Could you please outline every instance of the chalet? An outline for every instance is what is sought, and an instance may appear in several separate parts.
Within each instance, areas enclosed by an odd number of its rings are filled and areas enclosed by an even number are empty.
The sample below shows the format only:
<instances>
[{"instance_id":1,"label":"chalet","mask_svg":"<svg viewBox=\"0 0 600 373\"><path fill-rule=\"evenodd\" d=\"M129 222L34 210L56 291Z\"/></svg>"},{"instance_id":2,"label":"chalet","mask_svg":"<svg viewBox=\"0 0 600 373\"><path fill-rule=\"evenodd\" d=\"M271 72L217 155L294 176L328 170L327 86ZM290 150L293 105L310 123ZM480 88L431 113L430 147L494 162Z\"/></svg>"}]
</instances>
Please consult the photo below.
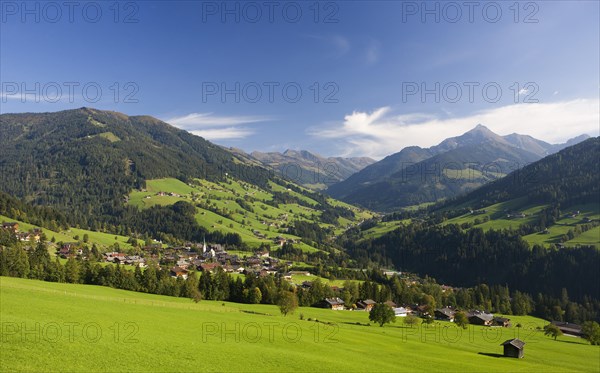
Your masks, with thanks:
<instances>
[{"instance_id":1,"label":"chalet","mask_svg":"<svg viewBox=\"0 0 600 373\"><path fill-rule=\"evenodd\" d=\"M188 275L188 271L187 270L177 266L170 268L170 273L172 277L180 277L184 279L187 279Z\"/></svg>"},{"instance_id":2,"label":"chalet","mask_svg":"<svg viewBox=\"0 0 600 373\"><path fill-rule=\"evenodd\" d=\"M434 315L435 319L440 320L452 322L454 322L454 318L456 313L456 311L451 308L447 307L442 308L434 310Z\"/></svg>"},{"instance_id":3,"label":"chalet","mask_svg":"<svg viewBox=\"0 0 600 373\"><path fill-rule=\"evenodd\" d=\"M73 256L71 249L67 247L63 247L59 250L58 254L61 258L65 259L71 256Z\"/></svg>"},{"instance_id":4,"label":"chalet","mask_svg":"<svg viewBox=\"0 0 600 373\"><path fill-rule=\"evenodd\" d=\"M324 302L325 302L326 307L331 309L334 310L344 310L344 301L341 299L336 297L334 298L325 298Z\"/></svg>"},{"instance_id":5,"label":"chalet","mask_svg":"<svg viewBox=\"0 0 600 373\"><path fill-rule=\"evenodd\" d=\"M583 337L582 327L580 325L572 323L555 321L550 322L557 327L562 333L566 335L579 337Z\"/></svg>"},{"instance_id":6,"label":"chalet","mask_svg":"<svg viewBox=\"0 0 600 373\"><path fill-rule=\"evenodd\" d=\"M133 255L129 256L126 256L124 262L125 264L130 265L137 265L137 264L145 262L144 259L137 255Z\"/></svg>"},{"instance_id":7,"label":"chalet","mask_svg":"<svg viewBox=\"0 0 600 373\"><path fill-rule=\"evenodd\" d=\"M259 251L255 254L259 257L266 258L270 257L269 256L269 251L267 250L261 250L263 251Z\"/></svg>"},{"instance_id":8,"label":"chalet","mask_svg":"<svg viewBox=\"0 0 600 373\"><path fill-rule=\"evenodd\" d=\"M491 314L481 311L476 311L478 310L469 312L467 316L470 324L477 325L487 326L491 326L494 317L493 314Z\"/></svg>"},{"instance_id":9,"label":"chalet","mask_svg":"<svg viewBox=\"0 0 600 373\"><path fill-rule=\"evenodd\" d=\"M250 266L257 266L262 264L262 260L258 258L248 258L247 260L247 264Z\"/></svg>"},{"instance_id":10,"label":"chalet","mask_svg":"<svg viewBox=\"0 0 600 373\"><path fill-rule=\"evenodd\" d=\"M419 316L424 317L429 316L428 306L426 305L418 305L420 306L416 306L413 308Z\"/></svg>"},{"instance_id":11,"label":"chalet","mask_svg":"<svg viewBox=\"0 0 600 373\"><path fill-rule=\"evenodd\" d=\"M32 240L32 236L31 233L25 232L19 232L21 233L17 233L17 237L20 241L24 242L28 242ZM38 240L39 242L39 237Z\"/></svg>"},{"instance_id":12,"label":"chalet","mask_svg":"<svg viewBox=\"0 0 600 373\"><path fill-rule=\"evenodd\" d=\"M390 300L387 301L383 303L385 304L392 308L396 308L399 306L396 303Z\"/></svg>"},{"instance_id":13,"label":"chalet","mask_svg":"<svg viewBox=\"0 0 600 373\"><path fill-rule=\"evenodd\" d=\"M510 319L502 317L494 317L492 321L492 326L509 327L511 326Z\"/></svg>"},{"instance_id":14,"label":"chalet","mask_svg":"<svg viewBox=\"0 0 600 373\"><path fill-rule=\"evenodd\" d=\"M187 268L189 265L189 264L188 260L184 259L179 259L176 263L176 265L182 268L187 269Z\"/></svg>"},{"instance_id":15,"label":"chalet","mask_svg":"<svg viewBox=\"0 0 600 373\"><path fill-rule=\"evenodd\" d=\"M273 239L273 241L274 243L279 245L280 246L284 246L282 245L286 243L286 239L282 237L279 236Z\"/></svg>"},{"instance_id":16,"label":"chalet","mask_svg":"<svg viewBox=\"0 0 600 373\"><path fill-rule=\"evenodd\" d=\"M199 269L206 272L211 272L212 274L216 268L222 266L218 263L202 263L198 269Z\"/></svg>"},{"instance_id":17,"label":"chalet","mask_svg":"<svg viewBox=\"0 0 600 373\"><path fill-rule=\"evenodd\" d=\"M15 222L4 222L3 224L2 222L1 228L6 230L10 230L14 233L17 233L19 230L19 224Z\"/></svg>"},{"instance_id":18,"label":"chalet","mask_svg":"<svg viewBox=\"0 0 600 373\"><path fill-rule=\"evenodd\" d=\"M367 299L362 301L357 302L357 305L358 309L363 310L369 313L376 303L374 300L370 299Z\"/></svg>"},{"instance_id":19,"label":"chalet","mask_svg":"<svg viewBox=\"0 0 600 373\"><path fill-rule=\"evenodd\" d=\"M450 286L446 285L441 285L442 292L454 291L454 288Z\"/></svg>"},{"instance_id":20,"label":"chalet","mask_svg":"<svg viewBox=\"0 0 600 373\"><path fill-rule=\"evenodd\" d=\"M312 286L312 282L310 281L303 281L301 285L300 286L304 289L310 289Z\"/></svg>"},{"instance_id":21,"label":"chalet","mask_svg":"<svg viewBox=\"0 0 600 373\"><path fill-rule=\"evenodd\" d=\"M393 308L396 317L405 317L408 315L409 311L407 308L402 307Z\"/></svg>"},{"instance_id":22,"label":"chalet","mask_svg":"<svg viewBox=\"0 0 600 373\"><path fill-rule=\"evenodd\" d=\"M523 358L524 356L524 348L525 342L517 338L511 339L506 341L501 344L501 346L504 346L504 357Z\"/></svg>"},{"instance_id":23,"label":"chalet","mask_svg":"<svg viewBox=\"0 0 600 373\"><path fill-rule=\"evenodd\" d=\"M103 254L104 259L106 262L117 263L125 263L127 259L127 258L126 254L117 252L109 252ZM69 246L65 246L68 244L66 244L62 246L64 247L71 247Z\"/></svg>"}]
</instances>

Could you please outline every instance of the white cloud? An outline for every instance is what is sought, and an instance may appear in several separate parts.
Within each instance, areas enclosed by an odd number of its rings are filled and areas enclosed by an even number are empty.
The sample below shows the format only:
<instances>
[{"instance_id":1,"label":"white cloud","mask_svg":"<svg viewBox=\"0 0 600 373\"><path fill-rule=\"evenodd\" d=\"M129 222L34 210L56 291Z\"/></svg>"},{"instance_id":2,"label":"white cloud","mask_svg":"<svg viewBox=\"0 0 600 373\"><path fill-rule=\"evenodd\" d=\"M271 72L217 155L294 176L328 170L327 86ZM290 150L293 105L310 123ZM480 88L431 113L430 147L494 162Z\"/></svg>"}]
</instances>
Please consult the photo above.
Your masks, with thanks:
<instances>
[{"instance_id":1,"label":"white cloud","mask_svg":"<svg viewBox=\"0 0 600 373\"><path fill-rule=\"evenodd\" d=\"M319 41L322 45L326 47L328 51L328 57L333 58L339 58L345 55L350 51L351 47L350 41L345 37L341 35L306 35L306 37Z\"/></svg>"},{"instance_id":2,"label":"white cloud","mask_svg":"<svg viewBox=\"0 0 600 373\"><path fill-rule=\"evenodd\" d=\"M212 126L228 126L268 121L272 118L264 116L216 116L211 113L192 113L187 115L164 120L167 122L182 129Z\"/></svg>"},{"instance_id":3,"label":"white cloud","mask_svg":"<svg viewBox=\"0 0 600 373\"><path fill-rule=\"evenodd\" d=\"M380 58L380 43L377 41L371 41L367 47L366 50L365 54L366 62L369 64L374 64L378 62Z\"/></svg>"},{"instance_id":4,"label":"white cloud","mask_svg":"<svg viewBox=\"0 0 600 373\"><path fill-rule=\"evenodd\" d=\"M523 88L519 90L518 94L521 95L525 95L529 93L529 90L524 88Z\"/></svg>"},{"instance_id":5,"label":"white cloud","mask_svg":"<svg viewBox=\"0 0 600 373\"><path fill-rule=\"evenodd\" d=\"M228 127L224 128L216 128L210 129L189 131L193 134L204 138L210 140L215 140L238 139L248 137L254 133L254 131L250 129L245 128L233 127Z\"/></svg>"},{"instance_id":6,"label":"white cloud","mask_svg":"<svg viewBox=\"0 0 600 373\"><path fill-rule=\"evenodd\" d=\"M240 125L269 121L274 118L263 116L217 116L212 113L192 113L187 115L167 119L164 121L177 127L188 131L194 134L205 138L211 140L238 139L247 137L253 134L253 130Z\"/></svg>"},{"instance_id":7,"label":"white cloud","mask_svg":"<svg viewBox=\"0 0 600 373\"><path fill-rule=\"evenodd\" d=\"M412 145L427 147L437 144L446 138L460 135L481 123L500 135L506 135L514 132L528 135L552 143L558 143L584 133L594 136L599 136L600 110L600 100L580 99L555 103L519 104L481 111L468 116L451 118L447 119L420 113L393 115L391 107L383 107L370 112L355 112L345 116L343 122L335 123L322 128L309 128L308 133L321 139L334 142L345 156L368 156L378 159Z\"/></svg>"}]
</instances>

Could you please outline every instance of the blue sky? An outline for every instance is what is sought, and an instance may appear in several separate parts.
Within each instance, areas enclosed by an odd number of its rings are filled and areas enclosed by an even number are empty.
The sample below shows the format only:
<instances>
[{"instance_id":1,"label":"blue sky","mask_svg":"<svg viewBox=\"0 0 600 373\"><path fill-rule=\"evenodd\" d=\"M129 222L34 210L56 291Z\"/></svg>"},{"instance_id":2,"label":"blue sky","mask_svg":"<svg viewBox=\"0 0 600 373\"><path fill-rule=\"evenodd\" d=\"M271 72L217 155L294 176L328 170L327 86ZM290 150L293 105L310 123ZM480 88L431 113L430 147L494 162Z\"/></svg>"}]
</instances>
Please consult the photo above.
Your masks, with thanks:
<instances>
[{"instance_id":1,"label":"blue sky","mask_svg":"<svg viewBox=\"0 0 600 373\"><path fill-rule=\"evenodd\" d=\"M597 1L481 2L474 2L471 10L461 2L324 1L266 2L147 1L127 2L79 2L71 10L60 2L28 2L23 9L22 2L2 1L0 48L1 112L54 111L85 106L120 111L130 115L146 114L154 116L223 145L239 147L247 151L282 151L288 148L310 150L326 155L365 156L380 158L410 145L430 146L449 136L458 135L480 123L503 135L515 132L532 135L550 142L559 142L582 133L598 136L600 75L600 9Z\"/></svg>"}]
</instances>

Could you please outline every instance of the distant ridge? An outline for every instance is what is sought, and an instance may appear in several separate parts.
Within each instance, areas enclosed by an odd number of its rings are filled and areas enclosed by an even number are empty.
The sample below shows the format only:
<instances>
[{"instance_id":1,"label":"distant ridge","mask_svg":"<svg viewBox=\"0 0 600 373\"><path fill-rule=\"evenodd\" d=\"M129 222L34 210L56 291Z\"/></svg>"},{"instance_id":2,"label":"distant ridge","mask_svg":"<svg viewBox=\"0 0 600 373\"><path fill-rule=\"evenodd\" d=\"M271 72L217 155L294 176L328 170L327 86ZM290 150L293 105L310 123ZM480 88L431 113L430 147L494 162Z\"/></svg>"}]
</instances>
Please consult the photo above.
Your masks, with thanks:
<instances>
[{"instance_id":1,"label":"distant ridge","mask_svg":"<svg viewBox=\"0 0 600 373\"><path fill-rule=\"evenodd\" d=\"M502 137L481 124L477 126L462 135L446 139L439 144L430 148L408 147L377 162L368 166L345 180L330 186L327 191L332 197L378 211L387 211L407 206L429 203L461 194L504 176L515 168L533 162L567 147L588 139L588 135L581 135L562 144L550 144L527 135L513 134ZM492 168L498 172L491 172Z\"/></svg>"}]
</instances>

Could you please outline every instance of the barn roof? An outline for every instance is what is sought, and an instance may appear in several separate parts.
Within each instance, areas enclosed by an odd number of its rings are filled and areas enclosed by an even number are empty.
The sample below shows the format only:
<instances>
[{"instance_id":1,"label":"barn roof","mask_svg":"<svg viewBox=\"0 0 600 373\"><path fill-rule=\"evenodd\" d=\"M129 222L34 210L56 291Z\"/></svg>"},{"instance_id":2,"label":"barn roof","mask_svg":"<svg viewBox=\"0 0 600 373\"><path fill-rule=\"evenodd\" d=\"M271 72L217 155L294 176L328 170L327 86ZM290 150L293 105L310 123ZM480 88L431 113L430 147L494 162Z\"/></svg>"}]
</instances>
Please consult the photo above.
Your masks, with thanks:
<instances>
[{"instance_id":1,"label":"barn roof","mask_svg":"<svg viewBox=\"0 0 600 373\"><path fill-rule=\"evenodd\" d=\"M504 342L500 345L505 345L509 344L515 347L520 350L521 349L523 349L523 347L525 344L525 342L517 338L513 339L511 339Z\"/></svg>"}]
</instances>

